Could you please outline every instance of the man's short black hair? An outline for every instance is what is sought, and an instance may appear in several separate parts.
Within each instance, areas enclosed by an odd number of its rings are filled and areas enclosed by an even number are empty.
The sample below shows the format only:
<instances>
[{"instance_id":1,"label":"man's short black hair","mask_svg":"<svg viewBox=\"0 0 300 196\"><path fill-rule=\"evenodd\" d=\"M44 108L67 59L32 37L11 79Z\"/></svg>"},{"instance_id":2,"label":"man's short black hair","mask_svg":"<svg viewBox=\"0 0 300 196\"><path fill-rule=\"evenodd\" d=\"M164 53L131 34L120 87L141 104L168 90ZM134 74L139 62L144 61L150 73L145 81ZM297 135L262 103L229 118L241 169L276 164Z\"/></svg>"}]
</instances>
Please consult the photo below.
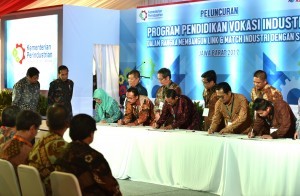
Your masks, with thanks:
<instances>
[{"instance_id":1,"label":"man's short black hair","mask_svg":"<svg viewBox=\"0 0 300 196\"><path fill-rule=\"evenodd\" d=\"M271 107L272 106L272 102L269 101L262 98L256 98L253 103L252 109L256 111L261 110L266 111L268 107Z\"/></svg>"},{"instance_id":2,"label":"man's short black hair","mask_svg":"<svg viewBox=\"0 0 300 196\"><path fill-rule=\"evenodd\" d=\"M217 79L216 72L214 70L210 70L205 72L201 75L202 78L206 78L207 82L209 82L214 81L215 84Z\"/></svg>"},{"instance_id":3,"label":"man's short black hair","mask_svg":"<svg viewBox=\"0 0 300 196\"><path fill-rule=\"evenodd\" d=\"M86 114L78 114L73 117L70 123L70 130L69 134L71 139L74 141L78 140L81 141L90 136L91 134L92 133L97 130L96 125L96 121L90 116Z\"/></svg>"},{"instance_id":4,"label":"man's short black hair","mask_svg":"<svg viewBox=\"0 0 300 196\"><path fill-rule=\"evenodd\" d=\"M221 90L222 89L225 94L228 94L229 90L231 93L231 88L229 84L226 82L222 82L218 84L217 83L216 90Z\"/></svg>"},{"instance_id":5,"label":"man's short black hair","mask_svg":"<svg viewBox=\"0 0 300 196\"><path fill-rule=\"evenodd\" d=\"M47 109L47 115L46 113L47 119L47 124L50 130L51 131L60 130L66 127L66 124L68 124L70 119L69 111L66 108L66 107L60 104L54 104Z\"/></svg>"},{"instance_id":6,"label":"man's short black hair","mask_svg":"<svg viewBox=\"0 0 300 196\"><path fill-rule=\"evenodd\" d=\"M257 72L256 70L253 76L258 78L262 80L267 80L267 75L265 71L261 70L257 70Z\"/></svg>"},{"instance_id":7,"label":"man's short black hair","mask_svg":"<svg viewBox=\"0 0 300 196\"><path fill-rule=\"evenodd\" d=\"M30 110L24 110L20 112L19 112L16 119L16 129L19 130L29 130L32 125L34 125L37 130L41 124L41 116L37 113Z\"/></svg>"},{"instance_id":8,"label":"man's short black hair","mask_svg":"<svg viewBox=\"0 0 300 196\"><path fill-rule=\"evenodd\" d=\"M34 67L30 67L27 71L27 72L26 76L33 77L34 76L38 76L39 74L39 70L38 69Z\"/></svg>"},{"instance_id":9,"label":"man's short black hair","mask_svg":"<svg viewBox=\"0 0 300 196\"><path fill-rule=\"evenodd\" d=\"M139 96L139 94L138 89L134 87L130 87L127 91L127 92L131 92L135 95L133 96Z\"/></svg>"},{"instance_id":10,"label":"man's short black hair","mask_svg":"<svg viewBox=\"0 0 300 196\"><path fill-rule=\"evenodd\" d=\"M65 70L69 71L68 67L64 65L60 65L58 68L58 74L59 74L61 70Z\"/></svg>"},{"instance_id":11,"label":"man's short black hair","mask_svg":"<svg viewBox=\"0 0 300 196\"><path fill-rule=\"evenodd\" d=\"M131 70L127 75L127 79L129 75L132 75L136 78L140 78L140 72L137 70Z\"/></svg>"},{"instance_id":12,"label":"man's short black hair","mask_svg":"<svg viewBox=\"0 0 300 196\"><path fill-rule=\"evenodd\" d=\"M171 80L171 71L169 69L165 68L161 68L158 72L158 74L162 74L163 78L166 78L168 75Z\"/></svg>"},{"instance_id":13,"label":"man's short black hair","mask_svg":"<svg viewBox=\"0 0 300 196\"><path fill-rule=\"evenodd\" d=\"M10 105L12 106L6 106L3 110L1 116L2 125L5 126L10 127L14 127L16 124L16 118L18 114L21 110L18 106L14 105Z\"/></svg>"},{"instance_id":14,"label":"man's short black hair","mask_svg":"<svg viewBox=\"0 0 300 196\"><path fill-rule=\"evenodd\" d=\"M179 96L174 89L167 89L166 94L166 98L170 98L175 99L177 95L177 98Z\"/></svg>"}]
</instances>

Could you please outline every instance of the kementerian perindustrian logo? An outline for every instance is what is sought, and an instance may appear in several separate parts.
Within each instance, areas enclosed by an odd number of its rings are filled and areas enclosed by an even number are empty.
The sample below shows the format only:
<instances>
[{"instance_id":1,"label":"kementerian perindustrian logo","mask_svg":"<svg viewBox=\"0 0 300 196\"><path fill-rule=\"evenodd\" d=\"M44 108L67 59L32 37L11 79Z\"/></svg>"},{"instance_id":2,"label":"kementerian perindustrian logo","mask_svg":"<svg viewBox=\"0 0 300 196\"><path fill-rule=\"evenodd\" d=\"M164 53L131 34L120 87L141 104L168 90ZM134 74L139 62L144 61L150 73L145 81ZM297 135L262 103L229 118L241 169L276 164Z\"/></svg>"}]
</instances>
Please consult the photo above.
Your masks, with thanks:
<instances>
[{"instance_id":1,"label":"kementerian perindustrian logo","mask_svg":"<svg viewBox=\"0 0 300 196\"><path fill-rule=\"evenodd\" d=\"M140 18L145 21L147 19L147 15L148 15L146 10L142 10L139 15Z\"/></svg>"},{"instance_id":2,"label":"kementerian perindustrian logo","mask_svg":"<svg viewBox=\"0 0 300 196\"><path fill-rule=\"evenodd\" d=\"M159 9L154 9L156 10L142 10L139 15L139 16L143 21L157 19L161 19L163 16L163 10Z\"/></svg>"},{"instance_id":3,"label":"kementerian perindustrian logo","mask_svg":"<svg viewBox=\"0 0 300 196\"><path fill-rule=\"evenodd\" d=\"M25 49L22 44L21 42L20 44L16 44L16 46L13 50L12 53L13 57L17 63L18 62L19 64L23 64L22 63L25 58Z\"/></svg>"}]
</instances>

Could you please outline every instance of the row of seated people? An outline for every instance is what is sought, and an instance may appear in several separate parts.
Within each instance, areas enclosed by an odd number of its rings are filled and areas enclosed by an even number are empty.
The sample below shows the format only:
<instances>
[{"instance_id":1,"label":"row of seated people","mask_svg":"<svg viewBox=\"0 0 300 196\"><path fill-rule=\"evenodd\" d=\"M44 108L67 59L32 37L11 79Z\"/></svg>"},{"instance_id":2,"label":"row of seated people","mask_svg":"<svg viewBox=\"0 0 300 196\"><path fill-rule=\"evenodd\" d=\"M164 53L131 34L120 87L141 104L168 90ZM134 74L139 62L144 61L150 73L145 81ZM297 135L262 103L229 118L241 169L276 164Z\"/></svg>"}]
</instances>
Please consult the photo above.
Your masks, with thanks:
<instances>
[{"instance_id":1,"label":"row of seated people","mask_svg":"<svg viewBox=\"0 0 300 196\"><path fill-rule=\"evenodd\" d=\"M49 132L33 144L34 139L42 122L41 117L38 113L28 110L21 110L16 106L9 106L4 109L1 116L2 122L2 133L0 149L0 158L10 161L16 170L21 163L35 167L39 172L45 187L46 195L52 195L50 180L50 174L54 171L61 171L74 174L77 178L83 195L122 195L118 183L112 174L108 163L102 154L89 146L93 141L94 137L94 133L97 129L95 120L90 116L86 114L79 114L70 119L69 112L64 106L55 104L47 109L47 118L46 123L49 128ZM64 133L68 128L72 142L68 143L63 138Z\"/></svg>"},{"instance_id":2,"label":"row of seated people","mask_svg":"<svg viewBox=\"0 0 300 196\"><path fill-rule=\"evenodd\" d=\"M182 95L180 87L171 80L171 72L168 68L163 68L158 71L157 77L162 86L158 89L154 103L147 97L147 91L140 83L140 75L138 71L134 70L128 73L128 77L129 87L126 93L126 97L124 118L117 102L102 89L95 89L93 98L96 102L95 115L94 117L97 122L106 123L118 122L119 125L135 126L140 125L163 129L178 129L203 130L211 134L218 131L221 135L230 133L237 134L248 134L249 137L261 136L265 139L288 138L297 138L296 125L296 118L287 102L283 100L281 92L267 83L267 74L262 70L257 70L254 74L253 80L254 86L251 92L251 103L249 103L245 96L241 94L233 93L229 84L225 82L216 83L217 77L214 70L210 70L202 74L202 81L205 88L203 94L205 105L202 115L198 113L192 101L189 97ZM200 127L202 116L204 119L204 127Z\"/></svg>"}]
</instances>

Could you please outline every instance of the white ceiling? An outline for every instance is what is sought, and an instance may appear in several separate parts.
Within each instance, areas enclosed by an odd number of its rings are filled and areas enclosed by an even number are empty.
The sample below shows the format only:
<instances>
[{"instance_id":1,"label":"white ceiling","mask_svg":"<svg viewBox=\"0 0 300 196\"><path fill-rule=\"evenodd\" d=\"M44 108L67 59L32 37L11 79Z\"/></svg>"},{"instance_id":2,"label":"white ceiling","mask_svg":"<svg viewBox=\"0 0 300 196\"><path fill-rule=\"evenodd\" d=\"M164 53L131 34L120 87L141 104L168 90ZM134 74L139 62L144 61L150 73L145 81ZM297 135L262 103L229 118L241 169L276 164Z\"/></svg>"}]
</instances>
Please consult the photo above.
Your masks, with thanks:
<instances>
[{"instance_id":1,"label":"white ceiling","mask_svg":"<svg viewBox=\"0 0 300 196\"><path fill-rule=\"evenodd\" d=\"M21 10L27 9L31 9L44 7L60 5L70 5L81 6L90 7L101 8L112 9L121 10L126 9L135 8L139 6L153 5L155 4L170 3L174 2L189 1L187 0L38 0L33 3L28 5L28 6L22 8Z\"/></svg>"}]
</instances>

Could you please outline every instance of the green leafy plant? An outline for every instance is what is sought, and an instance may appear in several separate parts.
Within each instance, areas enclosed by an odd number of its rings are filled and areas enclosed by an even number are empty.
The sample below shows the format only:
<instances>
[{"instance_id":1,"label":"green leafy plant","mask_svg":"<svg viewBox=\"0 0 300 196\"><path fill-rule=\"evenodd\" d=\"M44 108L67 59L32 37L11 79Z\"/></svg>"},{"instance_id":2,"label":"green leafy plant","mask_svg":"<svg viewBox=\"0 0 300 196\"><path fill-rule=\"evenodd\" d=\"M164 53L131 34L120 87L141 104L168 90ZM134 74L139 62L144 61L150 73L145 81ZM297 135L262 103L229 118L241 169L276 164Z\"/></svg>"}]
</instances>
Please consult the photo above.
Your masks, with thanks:
<instances>
[{"instance_id":1,"label":"green leafy plant","mask_svg":"<svg viewBox=\"0 0 300 196\"><path fill-rule=\"evenodd\" d=\"M4 90L0 91L0 116L2 112L5 107L11 105L12 99L12 91L7 89L2 89ZM0 119L0 126L2 126L1 117Z\"/></svg>"},{"instance_id":2,"label":"green leafy plant","mask_svg":"<svg viewBox=\"0 0 300 196\"><path fill-rule=\"evenodd\" d=\"M37 109L41 116L46 116L47 106L48 108L48 102L47 97L42 94L40 94L38 106L38 109Z\"/></svg>"},{"instance_id":3,"label":"green leafy plant","mask_svg":"<svg viewBox=\"0 0 300 196\"><path fill-rule=\"evenodd\" d=\"M0 114L1 114L3 109L7 106L10 106L12 103L12 91L8 89L4 89L0 91ZM41 114L39 115L45 116L48 105L47 101L47 97L42 94L40 94L38 106L38 110L37 111ZM1 121L0 123L1 125Z\"/></svg>"},{"instance_id":4,"label":"green leafy plant","mask_svg":"<svg viewBox=\"0 0 300 196\"><path fill-rule=\"evenodd\" d=\"M204 130L204 119L202 115L203 113L203 105L199 102L201 101L196 102L198 101L195 101L193 102L197 112L199 113L200 117L200 130Z\"/></svg>"},{"instance_id":5,"label":"green leafy plant","mask_svg":"<svg viewBox=\"0 0 300 196\"><path fill-rule=\"evenodd\" d=\"M12 101L12 91L7 89L2 89L4 90L0 91L0 114L1 114L3 109L7 106L11 105Z\"/></svg>"}]
</instances>

